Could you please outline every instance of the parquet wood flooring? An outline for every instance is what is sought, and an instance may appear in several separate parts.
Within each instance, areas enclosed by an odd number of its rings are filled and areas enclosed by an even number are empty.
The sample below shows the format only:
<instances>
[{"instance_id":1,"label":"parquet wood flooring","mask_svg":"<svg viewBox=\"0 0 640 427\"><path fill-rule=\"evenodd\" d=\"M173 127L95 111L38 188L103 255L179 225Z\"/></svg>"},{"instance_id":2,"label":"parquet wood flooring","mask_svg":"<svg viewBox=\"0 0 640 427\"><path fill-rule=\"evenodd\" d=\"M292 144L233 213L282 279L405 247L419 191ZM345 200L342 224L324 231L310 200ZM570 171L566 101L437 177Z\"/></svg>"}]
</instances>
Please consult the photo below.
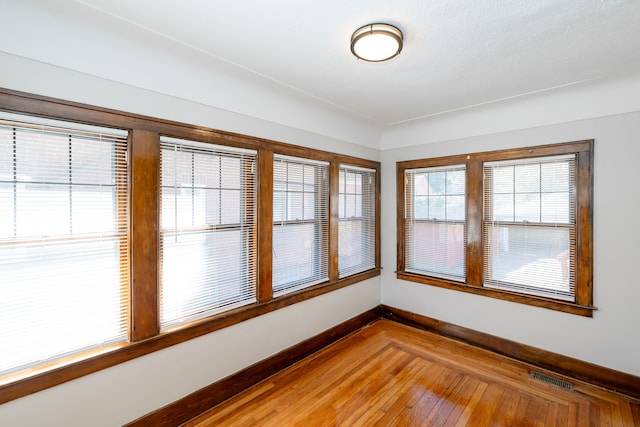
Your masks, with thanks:
<instances>
[{"instance_id":1,"label":"parquet wood flooring","mask_svg":"<svg viewBox=\"0 0 640 427\"><path fill-rule=\"evenodd\" d=\"M530 366L479 348L386 320L379 320L215 407L183 425L187 427L233 426L509 426L640 426L640 402L590 385L567 379L575 385L573 392L529 378ZM564 378L546 372L556 378Z\"/></svg>"}]
</instances>

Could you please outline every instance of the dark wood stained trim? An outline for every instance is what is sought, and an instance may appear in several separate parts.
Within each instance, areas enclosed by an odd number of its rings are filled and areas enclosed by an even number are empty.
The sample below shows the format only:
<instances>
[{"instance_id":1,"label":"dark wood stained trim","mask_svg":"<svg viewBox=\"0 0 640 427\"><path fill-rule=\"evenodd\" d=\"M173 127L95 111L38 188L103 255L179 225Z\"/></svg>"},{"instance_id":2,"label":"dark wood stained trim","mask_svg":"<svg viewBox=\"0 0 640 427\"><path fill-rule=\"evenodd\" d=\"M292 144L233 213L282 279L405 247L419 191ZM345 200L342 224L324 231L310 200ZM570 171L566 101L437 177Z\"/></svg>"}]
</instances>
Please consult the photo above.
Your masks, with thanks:
<instances>
[{"instance_id":1,"label":"dark wood stained trim","mask_svg":"<svg viewBox=\"0 0 640 427\"><path fill-rule=\"evenodd\" d=\"M373 308L315 336L293 346L227 377L153 412L127 424L126 427L161 426L175 426L185 422L233 396L320 350L346 336L379 319L378 308Z\"/></svg>"},{"instance_id":2,"label":"dark wood stained trim","mask_svg":"<svg viewBox=\"0 0 640 427\"><path fill-rule=\"evenodd\" d=\"M397 224L397 278L403 280L460 291L553 310L589 317L593 317L593 311L597 310L593 303L593 215L592 206L593 184L593 158L594 140L582 140L570 142L457 155L396 162ZM574 153L577 157L576 176L577 222L577 241L575 294L575 302L570 302L518 292L484 287L484 265L483 216L483 162L550 156ZM457 164L466 164L466 219L466 280L461 282L405 271L405 209L411 209L411 205L407 205L405 198L405 190L412 194L411 183L404 183L405 170Z\"/></svg>"},{"instance_id":3,"label":"dark wood stained trim","mask_svg":"<svg viewBox=\"0 0 640 427\"><path fill-rule=\"evenodd\" d=\"M385 305L381 305L378 310L381 317L414 327L426 330L510 357L525 363L620 393L640 400L640 377L537 348L481 332L414 313Z\"/></svg>"},{"instance_id":4,"label":"dark wood stained trim","mask_svg":"<svg viewBox=\"0 0 640 427\"><path fill-rule=\"evenodd\" d=\"M148 131L134 130L131 133L130 159L131 186L131 194L136 193L137 197L131 197L131 218L130 222L131 232L131 278L130 293L131 297L129 338L133 342L143 340L158 334L160 329L159 322L158 277L159 239L159 231L156 225L159 221L159 179L160 161L159 138L157 133Z\"/></svg>"},{"instance_id":5,"label":"dark wood stained trim","mask_svg":"<svg viewBox=\"0 0 640 427\"><path fill-rule=\"evenodd\" d=\"M589 189L593 189L593 141L588 150L578 153L576 161L576 202L577 234L579 241L577 242L576 265L577 276L576 279L576 300L579 304L586 305L593 305L593 222L589 220L593 217L593 211L592 202Z\"/></svg>"},{"instance_id":6,"label":"dark wood stained trim","mask_svg":"<svg viewBox=\"0 0 640 427\"><path fill-rule=\"evenodd\" d=\"M522 294L505 290L496 289L470 285L460 282L421 275L413 273L399 271L397 274L398 279L459 291L487 297L549 309L587 317L593 317L593 312L597 307L585 306L573 303L539 296Z\"/></svg>"},{"instance_id":7,"label":"dark wood stained trim","mask_svg":"<svg viewBox=\"0 0 640 427\"><path fill-rule=\"evenodd\" d=\"M160 135L197 141L257 150L264 149L286 155L328 161L334 160L341 163L380 170L380 162L326 151L308 148L278 141L220 130L132 113L27 93L4 88L0 88L0 110L22 114L87 124L124 129L140 129L159 133Z\"/></svg>"},{"instance_id":8,"label":"dark wood stained trim","mask_svg":"<svg viewBox=\"0 0 640 427\"><path fill-rule=\"evenodd\" d=\"M483 243L482 239L483 197L483 170L482 163L477 161L467 163L466 170L466 192L469 196L466 199L466 216L467 220L466 229L466 251L465 255L466 273L466 279L469 286L481 287L483 283Z\"/></svg>"},{"instance_id":9,"label":"dark wood stained trim","mask_svg":"<svg viewBox=\"0 0 640 427\"><path fill-rule=\"evenodd\" d=\"M396 272L401 272L405 270L406 263L405 260L405 208L406 204L405 193L405 168L401 167L401 163L397 163L396 166L396 244L396 258L397 262L396 267ZM413 183L406 183L406 185L411 191L413 194ZM412 209L412 207L407 207L408 209Z\"/></svg>"},{"instance_id":10,"label":"dark wood stained trim","mask_svg":"<svg viewBox=\"0 0 640 427\"><path fill-rule=\"evenodd\" d=\"M272 289L272 245L271 245L273 233L273 164L273 151L261 150L258 157L258 210L257 233L258 243L257 252L258 284L258 302L263 303L272 299L273 292Z\"/></svg>"}]
</instances>

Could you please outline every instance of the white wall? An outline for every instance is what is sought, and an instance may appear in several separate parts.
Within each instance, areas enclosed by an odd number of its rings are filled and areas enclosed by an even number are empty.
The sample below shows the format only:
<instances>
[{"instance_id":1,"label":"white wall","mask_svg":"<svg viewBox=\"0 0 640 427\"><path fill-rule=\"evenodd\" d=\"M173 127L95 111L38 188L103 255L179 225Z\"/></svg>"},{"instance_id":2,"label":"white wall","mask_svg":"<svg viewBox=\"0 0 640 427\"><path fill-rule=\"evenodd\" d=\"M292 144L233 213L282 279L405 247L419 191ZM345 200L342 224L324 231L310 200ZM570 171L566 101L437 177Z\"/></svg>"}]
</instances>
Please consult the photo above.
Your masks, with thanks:
<instances>
[{"instance_id":1,"label":"white wall","mask_svg":"<svg viewBox=\"0 0 640 427\"><path fill-rule=\"evenodd\" d=\"M0 405L0 426L108 426L121 425L172 402L186 395L376 306L380 303L380 277L368 280L241 323L190 341L165 349L28 396ZM379 152L374 149L300 129L250 117L182 98L138 88L40 62L0 52L0 87L18 90L158 117L231 131L375 160L379 160ZM341 121L333 122L325 115L326 126L345 129L345 134L358 131L358 127L350 127Z\"/></svg>"},{"instance_id":2,"label":"white wall","mask_svg":"<svg viewBox=\"0 0 640 427\"><path fill-rule=\"evenodd\" d=\"M383 272L382 303L462 326L625 372L640 376L640 337L637 332L640 321L640 282L637 269L640 235L637 218L640 207L640 191L636 185L640 147L640 112L629 113L543 126L415 145L416 142L431 138L429 132L437 123L417 123L408 128L388 130L385 136L388 145L395 141L403 148L382 150L382 216ZM571 141L595 138L594 241L594 302L598 309L590 318L395 279L396 254L395 249L395 162L404 160ZM513 103L503 107L512 116L522 115L519 128L526 122L526 110ZM446 131L450 134L480 130L465 128L463 118L459 118L459 124ZM558 104L548 101L547 110L554 111ZM509 129L512 124L505 121L503 128ZM596 103L600 100L595 98L588 101ZM475 121L469 120L470 128ZM475 115L483 112L470 112Z\"/></svg>"}]
</instances>

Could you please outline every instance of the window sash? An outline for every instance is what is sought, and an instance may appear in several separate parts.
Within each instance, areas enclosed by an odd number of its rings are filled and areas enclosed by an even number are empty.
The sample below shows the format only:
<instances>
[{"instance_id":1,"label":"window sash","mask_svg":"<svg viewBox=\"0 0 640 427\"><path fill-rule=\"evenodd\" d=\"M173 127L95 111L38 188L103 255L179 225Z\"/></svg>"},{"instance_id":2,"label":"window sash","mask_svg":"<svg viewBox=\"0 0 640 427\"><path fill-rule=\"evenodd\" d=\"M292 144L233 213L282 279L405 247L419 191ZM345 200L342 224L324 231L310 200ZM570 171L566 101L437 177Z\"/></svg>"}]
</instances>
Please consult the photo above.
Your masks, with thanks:
<instances>
[{"instance_id":1,"label":"window sash","mask_svg":"<svg viewBox=\"0 0 640 427\"><path fill-rule=\"evenodd\" d=\"M329 185L328 181L329 163L275 154L274 159L273 222L272 249L273 253L272 284L273 297L277 297L304 289L317 284L325 282L329 279Z\"/></svg>"},{"instance_id":2,"label":"window sash","mask_svg":"<svg viewBox=\"0 0 640 427\"><path fill-rule=\"evenodd\" d=\"M374 268L376 247L375 236L375 192L376 170L361 168L349 165L341 165L339 171L339 189L338 193L339 201L339 236L338 261L339 277L341 278Z\"/></svg>"},{"instance_id":3,"label":"window sash","mask_svg":"<svg viewBox=\"0 0 640 427\"><path fill-rule=\"evenodd\" d=\"M575 289L576 231L576 194L575 190L576 174L575 155L566 155L488 162L484 164L484 217L483 237L485 242L484 259L484 286L573 302L576 298Z\"/></svg>"},{"instance_id":4,"label":"window sash","mask_svg":"<svg viewBox=\"0 0 640 427\"><path fill-rule=\"evenodd\" d=\"M3 274L3 293L0 306L0 374L4 374L59 359L68 355L127 340L129 311L128 299L129 275L127 135L126 131L3 113L0 117L0 261Z\"/></svg>"},{"instance_id":5,"label":"window sash","mask_svg":"<svg viewBox=\"0 0 640 427\"><path fill-rule=\"evenodd\" d=\"M446 167L442 166L404 170L405 194L404 220L405 258L405 271L445 279L463 282L466 280L466 252L465 173L466 169L464 165L453 165Z\"/></svg>"},{"instance_id":6,"label":"window sash","mask_svg":"<svg viewBox=\"0 0 640 427\"><path fill-rule=\"evenodd\" d=\"M161 137L161 240L160 327L165 329L223 311L253 303L257 301L256 278L256 212L255 151L231 148L171 138Z\"/></svg>"}]
</instances>

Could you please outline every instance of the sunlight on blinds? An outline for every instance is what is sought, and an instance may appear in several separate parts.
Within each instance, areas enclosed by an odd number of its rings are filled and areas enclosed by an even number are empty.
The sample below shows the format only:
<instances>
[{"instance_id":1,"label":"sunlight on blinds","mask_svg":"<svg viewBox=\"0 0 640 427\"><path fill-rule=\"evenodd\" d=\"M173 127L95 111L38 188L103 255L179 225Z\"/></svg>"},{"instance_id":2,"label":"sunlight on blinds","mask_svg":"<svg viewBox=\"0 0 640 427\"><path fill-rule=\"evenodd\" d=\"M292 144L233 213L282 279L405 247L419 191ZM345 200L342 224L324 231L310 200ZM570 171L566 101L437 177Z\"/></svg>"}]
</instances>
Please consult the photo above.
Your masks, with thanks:
<instances>
[{"instance_id":1,"label":"sunlight on blinds","mask_svg":"<svg viewBox=\"0 0 640 427\"><path fill-rule=\"evenodd\" d=\"M460 281L464 281L466 276L465 257L465 165L455 165L453 166L405 170L405 231L406 241L405 270L411 272Z\"/></svg>"},{"instance_id":2,"label":"sunlight on blinds","mask_svg":"<svg viewBox=\"0 0 640 427\"><path fill-rule=\"evenodd\" d=\"M227 147L161 137L161 296L161 328L166 328L233 308L256 302L256 202L255 151Z\"/></svg>"},{"instance_id":3,"label":"sunlight on blinds","mask_svg":"<svg viewBox=\"0 0 640 427\"><path fill-rule=\"evenodd\" d=\"M273 221L273 295L277 296L296 291L328 280L328 262L329 206L328 163L278 155L274 155Z\"/></svg>"},{"instance_id":4,"label":"sunlight on blinds","mask_svg":"<svg viewBox=\"0 0 640 427\"><path fill-rule=\"evenodd\" d=\"M366 169L345 165L341 165L339 172L339 278L370 269L375 268L375 252L376 248L375 229L375 189L376 171L372 169Z\"/></svg>"},{"instance_id":5,"label":"sunlight on blinds","mask_svg":"<svg viewBox=\"0 0 640 427\"><path fill-rule=\"evenodd\" d=\"M484 238L486 242L485 259L485 286L516 291L570 301L574 301L575 226L575 155L558 156L486 163L484 167L485 183L485 215Z\"/></svg>"},{"instance_id":6,"label":"sunlight on blinds","mask_svg":"<svg viewBox=\"0 0 640 427\"><path fill-rule=\"evenodd\" d=\"M7 373L76 353L127 339L128 325L128 245L127 132L57 121L5 114L0 117L0 268L2 272L0 290L0 373Z\"/></svg>"}]
</instances>

